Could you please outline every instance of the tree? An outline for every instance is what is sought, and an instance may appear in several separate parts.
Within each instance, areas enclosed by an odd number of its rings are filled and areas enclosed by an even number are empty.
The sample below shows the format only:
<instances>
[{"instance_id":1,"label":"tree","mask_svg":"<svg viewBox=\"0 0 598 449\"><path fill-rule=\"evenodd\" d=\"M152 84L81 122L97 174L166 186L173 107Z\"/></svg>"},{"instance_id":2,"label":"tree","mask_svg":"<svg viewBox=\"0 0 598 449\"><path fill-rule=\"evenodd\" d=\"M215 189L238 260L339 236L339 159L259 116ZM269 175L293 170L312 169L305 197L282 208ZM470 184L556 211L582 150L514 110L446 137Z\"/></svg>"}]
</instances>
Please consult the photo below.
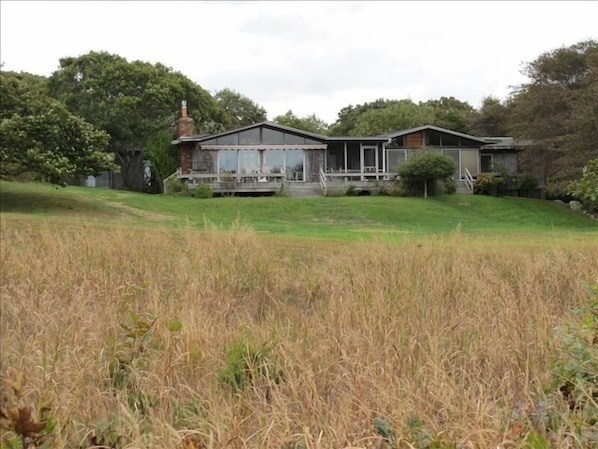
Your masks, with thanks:
<instances>
[{"instance_id":1,"label":"tree","mask_svg":"<svg viewBox=\"0 0 598 449\"><path fill-rule=\"evenodd\" d=\"M582 176L580 180L571 182L568 187L568 193L579 199L587 210L591 212L598 211L598 157L589 161L587 165L583 168Z\"/></svg>"},{"instance_id":2,"label":"tree","mask_svg":"<svg viewBox=\"0 0 598 449\"><path fill-rule=\"evenodd\" d=\"M166 130L160 131L149 140L146 151L146 158L151 171L150 190L154 193L163 193L163 183L166 178L175 172L179 164L178 151L177 147L172 145L173 136Z\"/></svg>"},{"instance_id":3,"label":"tree","mask_svg":"<svg viewBox=\"0 0 598 449\"><path fill-rule=\"evenodd\" d=\"M426 199L429 193L433 195L436 190L436 185L438 181L448 182L455 172L457 168L455 162L449 157L440 153L434 152L425 152L410 158L399 166L397 170L402 187L407 191L413 193L423 190L423 194Z\"/></svg>"},{"instance_id":4,"label":"tree","mask_svg":"<svg viewBox=\"0 0 598 449\"><path fill-rule=\"evenodd\" d=\"M545 182L548 197L557 197L566 195L566 188L569 182L580 177L582 169L589 160L598 157L598 42L594 40L587 40L565 48L560 48L543 54L526 66L523 73L528 76L530 82L522 85L514 92L509 105L512 111L511 131L515 138L528 139L533 143L522 153L521 162L524 167L533 172Z\"/></svg>"},{"instance_id":5,"label":"tree","mask_svg":"<svg viewBox=\"0 0 598 449\"><path fill-rule=\"evenodd\" d=\"M231 125L235 128L246 126L265 121L267 120L266 110L250 99L235 91L226 88L217 92L214 97L217 101L231 117Z\"/></svg>"},{"instance_id":6,"label":"tree","mask_svg":"<svg viewBox=\"0 0 598 449\"><path fill-rule=\"evenodd\" d=\"M354 126L350 132L350 135L360 135L371 136L378 135L398 130L411 128L433 123L434 112L431 106L425 105L419 105L414 103L410 100L393 100L384 107L378 108L378 107L367 110L360 115L356 121Z\"/></svg>"},{"instance_id":7,"label":"tree","mask_svg":"<svg viewBox=\"0 0 598 449\"><path fill-rule=\"evenodd\" d=\"M424 107L431 107L433 112L433 117L430 123L440 127L467 134L471 132L471 125L475 114L475 110L469 103L461 101L453 97L443 97L438 100L430 100L419 104Z\"/></svg>"},{"instance_id":8,"label":"tree","mask_svg":"<svg viewBox=\"0 0 598 449\"><path fill-rule=\"evenodd\" d=\"M470 131L472 135L481 136L508 136L509 108L498 99L490 96L483 99L481 108L477 112L472 119Z\"/></svg>"},{"instance_id":9,"label":"tree","mask_svg":"<svg viewBox=\"0 0 598 449\"><path fill-rule=\"evenodd\" d=\"M0 111L0 174L3 178L12 177L27 172L35 173L45 180L59 184L75 176L98 175L103 171L115 169L114 156L106 151L108 144L109 136L68 111L64 105L45 94L45 79L28 74L9 72L0 72L2 99Z\"/></svg>"},{"instance_id":10,"label":"tree","mask_svg":"<svg viewBox=\"0 0 598 449\"><path fill-rule=\"evenodd\" d=\"M312 114L302 118L297 117L290 109L284 115L280 115L274 118L274 122L278 123L278 124L306 131L317 134L326 134L329 126L323 121Z\"/></svg>"},{"instance_id":11,"label":"tree","mask_svg":"<svg viewBox=\"0 0 598 449\"><path fill-rule=\"evenodd\" d=\"M219 103L214 100L208 92L183 75L159 63L155 64L139 61L130 62L120 56L102 52L91 52L80 57L68 57L60 59L60 68L49 77L50 94L65 103L68 109L106 132L110 135L110 149L116 155L126 188L140 191L145 189L144 169L145 149L149 139L161 130L173 129L183 100L188 100L188 114L196 119L198 132L212 133L225 129L231 125L230 117Z\"/></svg>"},{"instance_id":12,"label":"tree","mask_svg":"<svg viewBox=\"0 0 598 449\"><path fill-rule=\"evenodd\" d=\"M381 98L372 102L355 105L357 106L350 105L341 109L338 114L338 118L336 122L329 127L329 134L332 136L349 136L356 135L354 129L361 115L370 110L383 109L393 104L396 100L389 100Z\"/></svg>"}]
</instances>

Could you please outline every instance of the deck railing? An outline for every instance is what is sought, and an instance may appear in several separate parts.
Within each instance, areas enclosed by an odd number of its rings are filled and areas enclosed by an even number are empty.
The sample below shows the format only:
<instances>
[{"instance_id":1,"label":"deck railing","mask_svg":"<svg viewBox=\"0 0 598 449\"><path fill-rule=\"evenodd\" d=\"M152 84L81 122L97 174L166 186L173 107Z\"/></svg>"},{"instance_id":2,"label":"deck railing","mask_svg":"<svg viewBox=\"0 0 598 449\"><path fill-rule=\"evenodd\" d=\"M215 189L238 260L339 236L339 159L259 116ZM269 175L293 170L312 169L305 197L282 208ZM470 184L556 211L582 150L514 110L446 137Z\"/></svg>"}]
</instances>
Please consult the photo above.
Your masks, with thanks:
<instances>
[{"instance_id":1,"label":"deck railing","mask_svg":"<svg viewBox=\"0 0 598 449\"><path fill-rule=\"evenodd\" d=\"M327 196L327 180L326 175L323 169L320 169L319 176L319 181L323 196Z\"/></svg>"}]
</instances>

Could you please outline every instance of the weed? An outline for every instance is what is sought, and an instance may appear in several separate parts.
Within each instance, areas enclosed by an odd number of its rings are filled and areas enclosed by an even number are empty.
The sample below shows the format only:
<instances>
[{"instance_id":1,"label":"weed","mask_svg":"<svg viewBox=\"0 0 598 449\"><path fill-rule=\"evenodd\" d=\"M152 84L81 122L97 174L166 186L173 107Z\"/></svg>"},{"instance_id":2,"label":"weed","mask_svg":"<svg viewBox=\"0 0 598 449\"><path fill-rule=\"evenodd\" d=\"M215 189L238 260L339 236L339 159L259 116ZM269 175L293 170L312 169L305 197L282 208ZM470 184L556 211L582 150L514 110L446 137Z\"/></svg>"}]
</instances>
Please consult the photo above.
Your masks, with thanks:
<instances>
[{"instance_id":1,"label":"weed","mask_svg":"<svg viewBox=\"0 0 598 449\"><path fill-rule=\"evenodd\" d=\"M133 312L129 316L127 321L121 324L121 332L116 341L112 338L106 339L112 354L112 360L109 365L109 375L113 388L125 392L127 402L130 408L143 414L147 414L148 410L156 404L156 398L140 389L138 376L148 369L149 352L157 348L153 329L156 319L149 317L141 317ZM170 324L176 329L176 321Z\"/></svg>"},{"instance_id":2,"label":"weed","mask_svg":"<svg viewBox=\"0 0 598 449\"><path fill-rule=\"evenodd\" d=\"M2 389L0 399L0 428L3 432L0 441L0 447L27 449L31 446L42 449L52 447L51 436L55 426L55 420L50 414L50 407L42 402L37 408L24 404L23 393L25 385L25 377L24 373L11 367L2 377ZM40 418L36 419L37 414Z\"/></svg>"},{"instance_id":3,"label":"weed","mask_svg":"<svg viewBox=\"0 0 598 449\"><path fill-rule=\"evenodd\" d=\"M237 340L225 348L226 358L226 366L218 372L218 378L220 382L232 388L236 391L241 391L247 386L252 386L258 388L266 388L266 395L269 396L269 388L272 383L277 384L281 382L283 377L282 370L278 367L269 345L263 344L259 346L253 346L246 342L241 340Z\"/></svg>"}]
</instances>

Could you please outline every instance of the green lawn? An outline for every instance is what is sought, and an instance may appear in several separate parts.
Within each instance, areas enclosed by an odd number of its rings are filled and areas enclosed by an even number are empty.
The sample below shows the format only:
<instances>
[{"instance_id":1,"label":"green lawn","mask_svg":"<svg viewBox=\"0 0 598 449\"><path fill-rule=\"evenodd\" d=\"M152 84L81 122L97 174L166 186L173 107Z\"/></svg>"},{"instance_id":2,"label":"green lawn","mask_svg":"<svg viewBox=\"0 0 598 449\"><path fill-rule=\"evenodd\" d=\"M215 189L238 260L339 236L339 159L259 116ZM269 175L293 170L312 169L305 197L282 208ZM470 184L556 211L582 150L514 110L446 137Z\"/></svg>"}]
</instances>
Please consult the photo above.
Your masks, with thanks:
<instances>
[{"instance_id":1,"label":"green lawn","mask_svg":"<svg viewBox=\"0 0 598 449\"><path fill-rule=\"evenodd\" d=\"M257 231L275 235L350 240L384 235L399 239L412 235L442 234L456 231L475 234L490 233L498 238L502 235L550 236L571 233L593 237L598 229L597 222L578 212L574 212L551 201L507 197L500 198L472 195L447 195L429 198L369 197L321 197L299 198L269 197L236 197L205 199L151 195L122 191L76 187L59 188L44 184L0 182L0 211L4 218L33 220L42 219L89 221L108 224L117 223L145 226L159 224L172 227L191 226L201 229L210 226L229 228L236 223L250 226Z\"/></svg>"}]
</instances>

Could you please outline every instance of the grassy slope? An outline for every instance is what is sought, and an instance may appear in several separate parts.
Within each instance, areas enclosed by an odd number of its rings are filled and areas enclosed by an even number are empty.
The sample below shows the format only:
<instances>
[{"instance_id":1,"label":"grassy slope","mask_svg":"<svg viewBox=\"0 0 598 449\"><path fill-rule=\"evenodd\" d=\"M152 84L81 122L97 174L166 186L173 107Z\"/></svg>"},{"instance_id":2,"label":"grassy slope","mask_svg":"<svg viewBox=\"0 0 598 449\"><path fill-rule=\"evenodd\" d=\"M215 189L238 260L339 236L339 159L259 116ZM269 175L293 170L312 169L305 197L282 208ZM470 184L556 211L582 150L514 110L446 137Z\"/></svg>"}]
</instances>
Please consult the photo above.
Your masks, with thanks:
<instances>
[{"instance_id":1,"label":"grassy slope","mask_svg":"<svg viewBox=\"0 0 598 449\"><path fill-rule=\"evenodd\" d=\"M297 198L264 197L260 198L218 198L207 200L165 196L153 196L130 192L75 187L59 188L41 184L22 184L2 182L0 186L0 210L4 218L23 219L52 219L147 225L159 223L163 225L177 227L189 225L203 229L207 223L219 227L228 228L235 222L248 225L258 231L287 236L337 238L349 240L380 235L400 237L410 233L419 235L443 233L457 230L467 233L517 234L592 233L598 231L598 223L579 213L573 212L552 202L518 198L496 198L480 196L452 195L426 199L385 197Z\"/></svg>"}]
</instances>

